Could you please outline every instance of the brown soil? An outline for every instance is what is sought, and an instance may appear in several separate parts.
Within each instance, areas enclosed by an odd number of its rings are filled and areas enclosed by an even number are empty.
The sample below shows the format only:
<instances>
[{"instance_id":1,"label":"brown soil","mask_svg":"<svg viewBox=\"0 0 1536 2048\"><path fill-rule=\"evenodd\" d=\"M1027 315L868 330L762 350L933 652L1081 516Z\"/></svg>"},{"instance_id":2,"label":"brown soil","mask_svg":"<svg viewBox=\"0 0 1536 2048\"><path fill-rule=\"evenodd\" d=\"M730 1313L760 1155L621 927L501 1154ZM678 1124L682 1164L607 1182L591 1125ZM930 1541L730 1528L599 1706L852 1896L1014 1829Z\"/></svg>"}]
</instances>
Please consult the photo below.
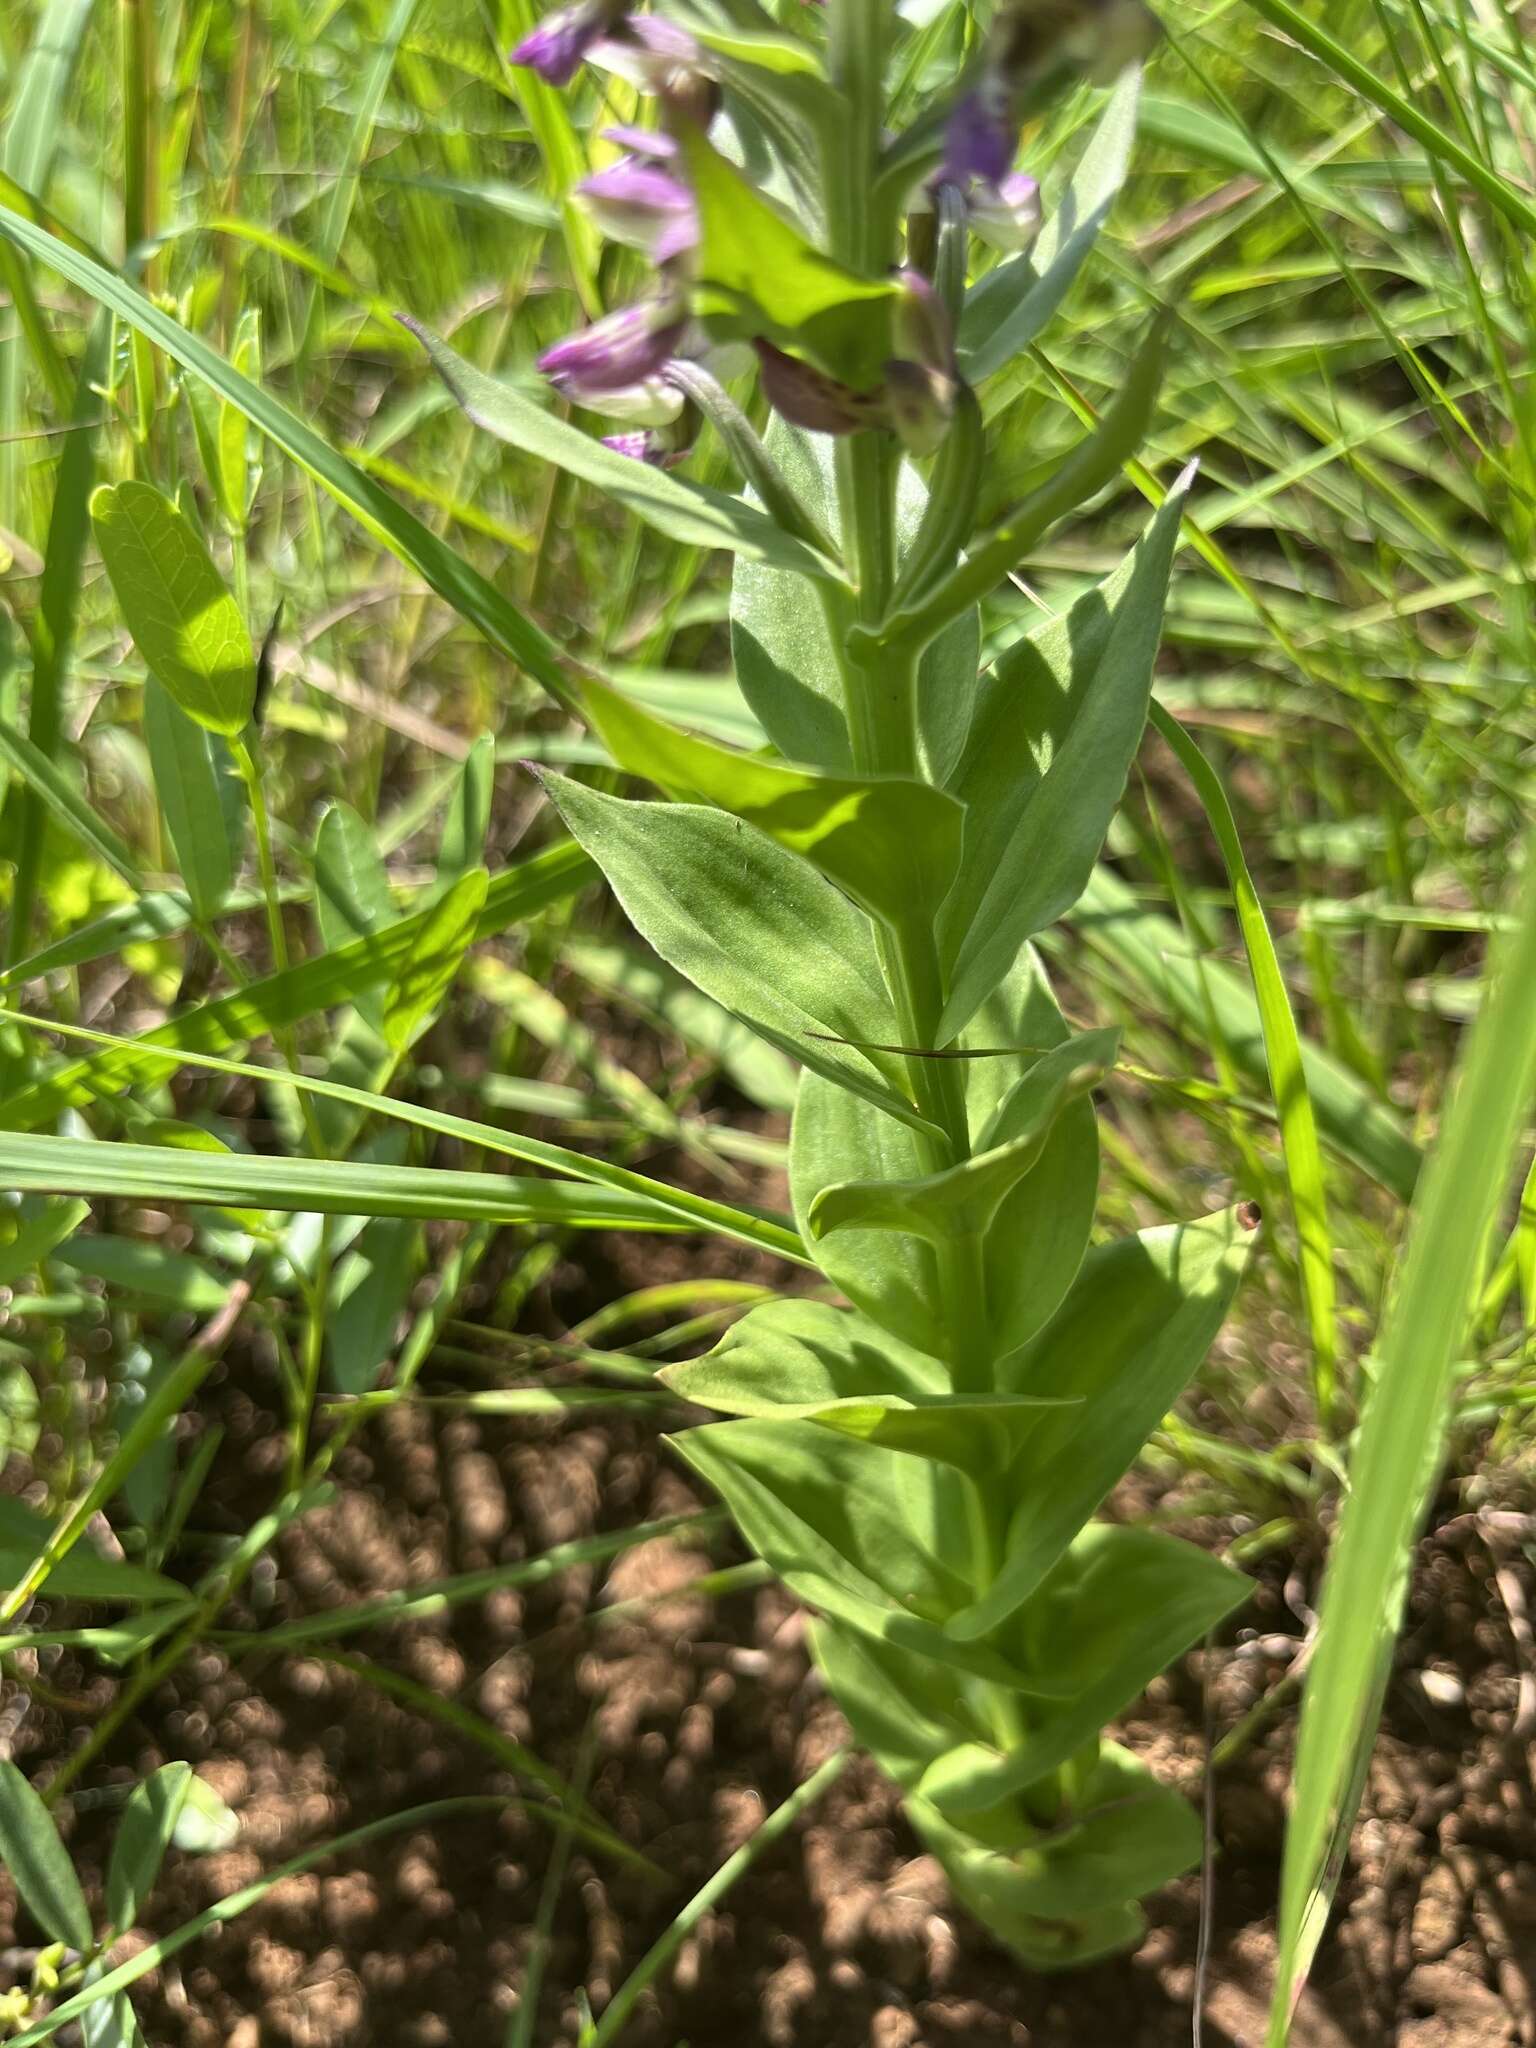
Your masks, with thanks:
<instances>
[{"instance_id":1,"label":"brown soil","mask_svg":"<svg viewBox=\"0 0 1536 2048\"><path fill-rule=\"evenodd\" d=\"M574 2041L579 1993L600 2007L696 1887L841 1740L843 1726L808 1665L797 1607L774 1587L715 1601L688 1590L702 1569L740 1557L731 1536L714 1536L709 1554L660 1541L603 1566L345 1645L471 1708L569 1774L590 1740L594 1806L671 1875L670 1891L577 1847L558 1900L535 2041L543 2048ZM1064 1978L1029 1976L952 1905L879 1773L860 1759L688 1941L624 2036L632 2048L1179 2048L1191 2041L1201 1887L1191 1878L1151 1902L1151 1930L1137 1955ZM1362 1826L1295 2038L1298 2048L1489 2048L1536 2043L1536 1809L1527 1741L1517 1738L1517 1662L1488 1552L1462 1519L1427 1544ZM511 1808L390 1837L290 1882L141 1985L137 1998L153 2048L498 2047L523 1974L552 1838L542 1821ZM515 1557L694 1504L676 1459L630 1418L576 1427L458 1419L404 1408L374 1422L341 1463L337 1501L291 1533L232 1621L245 1628ZM103 1781L188 1757L242 1816L239 1845L204 1860L174 1855L144 1920L162 1934L306 1845L421 1801L512 1786L484 1752L314 1654L230 1662L210 1649L182 1670L120 1739ZM1260 2048L1291 1730L1288 1708L1218 1780L1204 2048ZM280 1458L271 1388L247 1359L233 1363L206 1398L230 1432L203 1513L242 1526L254 1499L269 1499ZM1209 1715L1223 1732L1280 1676L1300 1624L1285 1606L1282 1568L1263 1577L1232 1641L1212 1656ZM1121 1734L1198 1798L1207 1705L1197 1657L1158 1686ZM10 1739L25 1769L42 1777L111 1693L97 1666L52 1669L52 1691L79 1694L75 1713L35 1704ZM98 1869L111 1819L83 1801L71 1834L83 1870ZM640 1618L593 1624L601 1603L641 1594L664 1596ZM33 1937L0 1900L0 1946Z\"/></svg>"}]
</instances>

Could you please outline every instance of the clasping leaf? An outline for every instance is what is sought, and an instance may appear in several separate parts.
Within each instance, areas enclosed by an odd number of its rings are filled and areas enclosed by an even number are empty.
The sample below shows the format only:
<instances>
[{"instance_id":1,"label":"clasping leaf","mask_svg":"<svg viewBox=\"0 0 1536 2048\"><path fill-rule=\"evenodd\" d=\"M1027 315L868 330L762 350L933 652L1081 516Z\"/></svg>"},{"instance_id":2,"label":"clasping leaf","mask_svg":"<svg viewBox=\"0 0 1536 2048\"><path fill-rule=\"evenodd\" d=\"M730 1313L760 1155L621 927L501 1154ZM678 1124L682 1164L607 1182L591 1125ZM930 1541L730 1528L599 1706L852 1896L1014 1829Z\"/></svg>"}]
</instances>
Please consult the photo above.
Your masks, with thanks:
<instances>
[{"instance_id":1,"label":"clasping leaf","mask_svg":"<svg viewBox=\"0 0 1536 2048\"><path fill-rule=\"evenodd\" d=\"M1026 1079L1032 1092L1023 1127L1004 1143L947 1169L917 1179L850 1181L827 1187L812 1202L807 1220L814 1239L845 1228L905 1231L938 1243L969 1236L985 1237L1002 1203L1040 1158L1057 1113L1067 1103L1097 1085L1114 1066L1119 1032L1107 1029L1077 1035L1037 1060Z\"/></svg>"},{"instance_id":2,"label":"clasping leaf","mask_svg":"<svg viewBox=\"0 0 1536 2048\"><path fill-rule=\"evenodd\" d=\"M680 796L700 798L750 822L793 853L800 854L871 913L893 927L918 919L928 923L951 885L959 864L964 811L955 799L925 783L905 778L826 775L747 755L677 729L601 683L589 679L579 686L587 714L617 763Z\"/></svg>"}]
</instances>

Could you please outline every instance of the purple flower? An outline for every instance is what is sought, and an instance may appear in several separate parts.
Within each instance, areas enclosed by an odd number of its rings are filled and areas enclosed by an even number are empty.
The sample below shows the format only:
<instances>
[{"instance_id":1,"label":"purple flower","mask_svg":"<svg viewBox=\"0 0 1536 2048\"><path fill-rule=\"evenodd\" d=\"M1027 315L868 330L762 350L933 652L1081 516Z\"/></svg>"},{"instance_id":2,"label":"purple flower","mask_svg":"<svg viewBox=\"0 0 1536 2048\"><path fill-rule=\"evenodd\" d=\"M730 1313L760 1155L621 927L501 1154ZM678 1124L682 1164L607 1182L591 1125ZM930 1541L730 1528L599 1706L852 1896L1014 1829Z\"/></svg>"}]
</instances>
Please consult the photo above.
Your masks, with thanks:
<instances>
[{"instance_id":1,"label":"purple flower","mask_svg":"<svg viewBox=\"0 0 1536 2048\"><path fill-rule=\"evenodd\" d=\"M936 183L952 183L964 190L973 180L997 187L1009 173L1017 145L1017 125L1012 116L1007 88L996 73L988 72L977 87L965 95L954 107L946 129L945 152Z\"/></svg>"},{"instance_id":2,"label":"purple flower","mask_svg":"<svg viewBox=\"0 0 1536 2048\"><path fill-rule=\"evenodd\" d=\"M548 84L559 87L569 84L582 63L589 60L622 74L644 91L684 89L698 71L700 49L694 38L675 24L639 13L625 0L577 0L550 13L510 52L510 62L535 70Z\"/></svg>"},{"instance_id":3,"label":"purple flower","mask_svg":"<svg viewBox=\"0 0 1536 2048\"><path fill-rule=\"evenodd\" d=\"M538 360L538 367L563 395L582 403L637 386L658 375L676 348L686 325L686 316L674 300L656 299L621 309L601 319L546 351Z\"/></svg>"},{"instance_id":4,"label":"purple flower","mask_svg":"<svg viewBox=\"0 0 1536 2048\"><path fill-rule=\"evenodd\" d=\"M699 223L693 195L685 184L662 167L631 154L581 182L576 189L597 224L610 239L636 249L657 264L665 264L695 247L699 237Z\"/></svg>"},{"instance_id":5,"label":"purple flower","mask_svg":"<svg viewBox=\"0 0 1536 2048\"><path fill-rule=\"evenodd\" d=\"M592 46L608 31L613 8L589 0L580 0L580 4L559 8L547 16L510 52L510 63L532 69L551 86L562 87L570 83Z\"/></svg>"},{"instance_id":6,"label":"purple flower","mask_svg":"<svg viewBox=\"0 0 1536 2048\"><path fill-rule=\"evenodd\" d=\"M674 161L679 153L679 144L675 138L663 131L629 125L613 126L603 131L603 138L631 154L645 159L666 162Z\"/></svg>"},{"instance_id":7,"label":"purple flower","mask_svg":"<svg viewBox=\"0 0 1536 2048\"><path fill-rule=\"evenodd\" d=\"M654 429L643 429L603 437L602 445L630 459L658 468L671 468L683 461L689 451L686 447L675 445L665 432Z\"/></svg>"}]
</instances>

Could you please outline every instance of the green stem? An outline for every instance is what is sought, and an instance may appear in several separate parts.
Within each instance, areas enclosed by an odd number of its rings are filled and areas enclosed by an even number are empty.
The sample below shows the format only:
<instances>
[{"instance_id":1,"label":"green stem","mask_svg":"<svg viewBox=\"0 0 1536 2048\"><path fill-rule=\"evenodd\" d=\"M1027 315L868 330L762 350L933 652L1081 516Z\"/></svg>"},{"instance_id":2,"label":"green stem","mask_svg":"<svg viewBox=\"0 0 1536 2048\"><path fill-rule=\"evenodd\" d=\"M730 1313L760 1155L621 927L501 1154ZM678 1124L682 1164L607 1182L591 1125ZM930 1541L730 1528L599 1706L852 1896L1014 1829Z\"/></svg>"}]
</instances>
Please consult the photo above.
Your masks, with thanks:
<instances>
[{"instance_id":1,"label":"green stem","mask_svg":"<svg viewBox=\"0 0 1536 2048\"><path fill-rule=\"evenodd\" d=\"M827 614L840 665L854 766L859 773L919 775L917 672L926 633L881 638L897 577L895 509L900 452L888 437L862 432L837 443L836 474L840 535L853 601L830 601ZM894 215L869 202L880 147L886 0L836 0L831 15L831 72L849 114L827 152L828 227L834 255L871 275L888 269L894 258ZM956 1390L984 1392L994 1385L996 1367L986 1314L983 1242L974 1234L936 1247L942 1321L949 1340L949 1362ZM898 931L876 925L876 944L901 1043L931 1048L947 993L933 929L910 923ZM924 1171L938 1170L968 1158L971 1148L963 1077L956 1063L914 1056L906 1062L911 1097L940 1135L916 1137ZM965 1482L973 1581L979 1595L991 1586L1001 1565L1009 1502L987 1477ZM1016 1747L1026 1734L1022 1700L1008 1687L983 1688L986 1714L1001 1746Z\"/></svg>"}]
</instances>

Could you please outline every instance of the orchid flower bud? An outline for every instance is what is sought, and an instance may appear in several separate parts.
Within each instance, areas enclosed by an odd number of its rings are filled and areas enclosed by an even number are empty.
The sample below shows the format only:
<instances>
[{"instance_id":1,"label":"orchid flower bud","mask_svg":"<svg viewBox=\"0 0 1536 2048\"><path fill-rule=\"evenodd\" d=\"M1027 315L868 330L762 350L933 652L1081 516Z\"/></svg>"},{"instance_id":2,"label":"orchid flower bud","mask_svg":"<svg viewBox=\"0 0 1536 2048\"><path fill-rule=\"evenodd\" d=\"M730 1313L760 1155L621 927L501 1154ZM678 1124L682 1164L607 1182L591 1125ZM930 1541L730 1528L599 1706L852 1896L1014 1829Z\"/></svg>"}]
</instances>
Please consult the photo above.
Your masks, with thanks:
<instances>
[{"instance_id":1,"label":"orchid flower bud","mask_svg":"<svg viewBox=\"0 0 1536 2048\"><path fill-rule=\"evenodd\" d=\"M878 408L864 395L759 337L753 344L759 362L763 392L772 408L793 426L830 435L846 435L878 422Z\"/></svg>"},{"instance_id":2,"label":"orchid flower bud","mask_svg":"<svg viewBox=\"0 0 1536 2048\"><path fill-rule=\"evenodd\" d=\"M952 110L945 132L945 155L936 182L967 187L972 180L998 186L1011 169L1018 139L1018 125L1011 112L1009 91L1001 74L989 69L977 87L964 95Z\"/></svg>"},{"instance_id":3,"label":"orchid flower bud","mask_svg":"<svg viewBox=\"0 0 1536 2048\"><path fill-rule=\"evenodd\" d=\"M996 185L979 185L968 198L967 211L970 228L980 240L1005 253L1018 253L1031 247L1041 227L1041 201L1039 183L1025 172L1012 172Z\"/></svg>"},{"instance_id":4,"label":"orchid flower bud","mask_svg":"<svg viewBox=\"0 0 1536 2048\"><path fill-rule=\"evenodd\" d=\"M679 420L671 425L639 429L604 437L602 445L628 458L656 468L666 469L674 467L685 460L690 451L698 415L685 416L685 409L679 406Z\"/></svg>"},{"instance_id":5,"label":"orchid flower bud","mask_svg":"<svg viewBox=\"0 0 1536 2048\"><path fill-rule=\"evenodd\" d=\"M674 351L686 325L686 317L674 299L655 299L618 310L550 348L538 360L538 368L562 394L581 404L640 385L658 374Z\"/></svg>"},{"instance_id":6,"label":"orchid flower bud","mask_svg":"<svg viewBox=\"0 0 1536 2048\"><path fill-rule=\"evenodd\" d=\"M679 104L699 126L707 128L715 110L719 90L704 68L702 48L689 33L673 22L655 16L624 13L612 32L596 38L589 49L592 63L617 75L644 93L662 96Z\"/></svg>"},{"instance_id":7,"label":"orchid flower bud","mask_svg":"<svg viewBox=\"0 0 1536 2048\"><path fill-rule=\"evenodd\" d=\"M915 362L897 359L887 363L885 393L888 422L911 453L922 458L934 453L942 443L953 419L959 384L955 378Z\"/></svg>"},{"instance_id":8,"label":"orchid flower bud","mask_svg":"<svg viewBox=\"0 0 1536 2048\"><path fill-rule=\"evenodd\" d=\"M896 279L901 288L893 310L893 336L903 358L916 360L923 367L948 374L953 372L955 353L953 327L940 296L931 281L915 269L903 269Z\"/></svg>"},{"instance_id":9,"label":"orchid flower bud","mask_svg":"<svg viewBox=\"0 0 1536 2048\"><path fill-rule=\"evenodd\" d=\"M657 264L664 264L695 248L699 237L698 215L693 195L685 184L662 167L631 154L584 180L574 189L591 216L607 238L637 250Z\"/></svg>"},{"instance_id":10,"label":"orchid flower bud","mask_svg":"<svg viewBox=\"0 0 1536 2048\"><path fill-rule=\"evenodd\" d=\"M580 0L580 4L558 8L548 15L510 52L509 63L535 71L547 83L558 88L568 85L595 44L624 12L622 0Z\"/></svg>"}]
</instances>

